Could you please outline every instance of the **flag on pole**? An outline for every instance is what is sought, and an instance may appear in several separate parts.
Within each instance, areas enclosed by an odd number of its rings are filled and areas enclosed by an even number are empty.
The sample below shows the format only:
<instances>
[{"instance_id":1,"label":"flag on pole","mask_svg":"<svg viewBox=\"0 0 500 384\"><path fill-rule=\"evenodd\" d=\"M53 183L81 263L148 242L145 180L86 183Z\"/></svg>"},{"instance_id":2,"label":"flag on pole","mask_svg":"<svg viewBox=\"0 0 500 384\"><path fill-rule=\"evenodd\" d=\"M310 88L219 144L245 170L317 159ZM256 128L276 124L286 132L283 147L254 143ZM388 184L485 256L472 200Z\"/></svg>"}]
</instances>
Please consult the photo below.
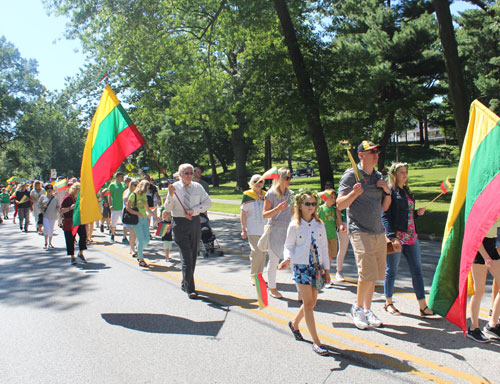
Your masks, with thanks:
<instances>
[{"instance_id":1,"label":"flag on pole","mask_svg":"<svg viewBox=\"0 0 500 384\"><path fill-rule=\"evenodd\" d=\"M497 195L500 188L500 118L476 99L471 105L469 122L463 145L456 179L444 234L440 259L434 276L429 299L429 307L434 311L459 327L466 332L467 284L469 271L480 246L487 232L500 215L500 200Z\"/></svg>"},{"instance_id":2,"label":"flag on pole","mask_svg":"<svg viewBox=\"0 0 500 384\"><path fill-rule=\"evenodd\" d=\"M156 236L163 237L168 233L169 225L171 225L163 222L160 222L158 225L157 231L156 232Z\"/></svg>"},{"instance_id":3,"label":"flag on pole","mask_svg":"<svg viewBox=\"0 0 500 384\"><path fill-rule=\"evenodd\" d=\"M113 174L123 162L123 160L146 142L137 129L135 125L129 117L109 85L106 85L99 104L92 121L87 137L82 159L81 172L81 181L80 190L75 205L73 217L73 223L74 227L96 221L102 218L96 194L106 181L111 178Z\"/></svg>"},{"instance_id":4,"label":"flag on pole","mask_svg":"<svg viewBox=\"0 0 500 384\"><path fill-rule=\"evenodd\" d=\"M268 306L268 299L267 286L262 275L262 272L252 275L253 280L254 278L255 285L257 292L257 296L259 304L259 309L262 309Z\"/></svg>"},{"instance_id":5,"label":"flag on pole","mask_svg":"<svg viewBox=\"0 0 500 384\"><path fill-rule=\"evenodd\" d=\"M60 180L54 184L55 191L58 192L65 190L69 188L68 186L68 182L66 178L61 180Z\"/></svg>"},{"instance_id":6,"label":"flag on pole","mask_svg":"<svg viewBox=\"0 0 500 384\"><path fill-rule=\"evenodd\" d=\"M16 179L16 178L17 177L13 176L11 177L5 181L10 184L10 183L14 183Z\"/></svg>"},{"instance_id":7,"label":"flag on pole","mask_svg":"<svg viewBox=\"0 0 500 384\"><path fill-rule=\"evenodd\" d=\"M444 181L443 180L440 187L441 189L443 194L445 194L449 191L452 190L452 185L450 181L448 176Z\"/></svg>"},{"instance_id":8,"label":"flag on pole","mask_svg":"<svg viewBox=\"0 0 500 384\"><path fill-rule=\"evenodd\" d=\"M273 167L267 171L260 177L259 181L273 179L279 179L279 176L277 168Z\"/></svg>"}]
</instances>

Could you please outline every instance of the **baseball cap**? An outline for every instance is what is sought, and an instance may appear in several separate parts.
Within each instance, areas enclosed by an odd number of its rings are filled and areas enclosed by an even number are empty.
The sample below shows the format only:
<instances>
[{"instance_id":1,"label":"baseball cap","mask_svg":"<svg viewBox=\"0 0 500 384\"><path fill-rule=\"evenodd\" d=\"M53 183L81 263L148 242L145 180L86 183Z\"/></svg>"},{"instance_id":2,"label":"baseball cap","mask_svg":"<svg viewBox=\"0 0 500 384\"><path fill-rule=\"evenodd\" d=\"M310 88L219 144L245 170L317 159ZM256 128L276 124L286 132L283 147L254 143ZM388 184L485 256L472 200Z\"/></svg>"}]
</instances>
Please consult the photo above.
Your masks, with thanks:
<instances>
[{"instance_id":1,"label":"baseball cap","mask_svg":"<svg viewBox=\"0 0 500 384\"><path fill-rule=\"evenodd\" d=\"M358 147L357 151L358 153L368 151L374 149L378 149L379 147L379 146L370 141L364 139Z\"/></svg>"}]
</instances>

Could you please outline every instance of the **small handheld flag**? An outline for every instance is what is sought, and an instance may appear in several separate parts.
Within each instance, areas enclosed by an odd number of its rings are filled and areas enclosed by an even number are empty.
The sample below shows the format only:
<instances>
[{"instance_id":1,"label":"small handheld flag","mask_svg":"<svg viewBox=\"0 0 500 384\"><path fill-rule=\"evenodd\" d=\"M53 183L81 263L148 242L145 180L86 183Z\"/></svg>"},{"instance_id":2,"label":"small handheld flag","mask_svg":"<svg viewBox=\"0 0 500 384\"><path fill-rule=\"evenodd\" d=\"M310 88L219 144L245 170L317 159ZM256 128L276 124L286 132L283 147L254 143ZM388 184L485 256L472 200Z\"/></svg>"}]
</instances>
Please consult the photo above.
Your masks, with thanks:
<instances>
[{"instance_id":1,"label":"small handheld flag","mask_svg":"<svg viewBox=\"0 0 500 384\"><path fill-rule=\"evenodd\" d=\"M441 193L425 206L425 208L426 208L434 202L440 197L448 192L453 189L453 187L450 181L448 176L441 184L440 187L442 191Z\"/></svg>"},{"instance_id":2,"label":"small handheld flag","mask_svg":"<svg viewBox=\"0 0 500 384\"><path fill-rule=\"evenodd\" d=\"M158 225L157 231L156 232L156 236L163 237L167 234L169 226L170 225L162 222L161 221Z\"/></svg>"},{"instance_id":3,"label":"small handheld flag","mask_svg":"<svg viewBox=\"0 0 500 384\"><path fill-rule=\"evenodd\" d=\"M259 180L259 182L263 180L275 179L279 179L279 176L277 168L273 167L264 173Z\"/></svg>"},{"instance_id":4,"label":"small handheld flag","mask_svg":"<svg viewBox=\"0 0 500 384\"><path fill-rule=\"evenodd\" d=\"M257 292L257 296L259 304L259 309L262 309L268 306L268 299L267 286L262 275L262 272L252 275L253 280L254 278L255 285Z\"/></svg>"},{"instance_id":5,"label":"small handheld flag","mask_svg":"<svg viewBox=\"0 0 500 384\"><path fill-rule=\"evenodd\" d=\"M13 176L11 177L5 181L10 184L11 183L12 183L17 179L15 178L17 177Z\"/></svg>"},{"instance_id":6,"label":"small handheld flag","mask_svg":"<svg viewBox=\"0 0 500 384\"><path fill-rule=\"evenodd\" d=\"M68 182L66 178L55 183L54 185L56 192L62 191L68 189Z\"/></svg>"}]
</instances>

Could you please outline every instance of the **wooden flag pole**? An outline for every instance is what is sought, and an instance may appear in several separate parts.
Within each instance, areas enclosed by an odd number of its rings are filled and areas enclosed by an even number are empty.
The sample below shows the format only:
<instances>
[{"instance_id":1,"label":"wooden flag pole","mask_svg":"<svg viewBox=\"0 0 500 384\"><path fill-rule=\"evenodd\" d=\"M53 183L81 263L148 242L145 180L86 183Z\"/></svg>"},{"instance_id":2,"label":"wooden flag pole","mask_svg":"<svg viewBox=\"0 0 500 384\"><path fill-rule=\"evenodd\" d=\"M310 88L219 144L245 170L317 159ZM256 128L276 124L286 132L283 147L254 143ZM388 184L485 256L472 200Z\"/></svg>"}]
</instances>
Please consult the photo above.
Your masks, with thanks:
<instances>
[{"instance_id":1,"label":"wooden flag pole","mask_svg":"<svg viewBox=\"0 0 500 384\"><path fill-rule=\"evenodd\" d=\"M351 153L349 148L347 148L347 151L348 157L353 168L354 174L357 182L359 182L360 178L359 176L359 172L357 168L357 165Z\"/></svg>"},{"instance_id":2,"label":"wooden flag pole","mask_svg":"<svg viewBox=\"0 0 500 384\"><path fill-rule=\"evenodd\" d=\"M426 205L425 204L424 208L427 209L427 207L437 200L437 199L443 195L445 194L443 192L441 193L430 202Z\"/></svg>"}]
</instances>

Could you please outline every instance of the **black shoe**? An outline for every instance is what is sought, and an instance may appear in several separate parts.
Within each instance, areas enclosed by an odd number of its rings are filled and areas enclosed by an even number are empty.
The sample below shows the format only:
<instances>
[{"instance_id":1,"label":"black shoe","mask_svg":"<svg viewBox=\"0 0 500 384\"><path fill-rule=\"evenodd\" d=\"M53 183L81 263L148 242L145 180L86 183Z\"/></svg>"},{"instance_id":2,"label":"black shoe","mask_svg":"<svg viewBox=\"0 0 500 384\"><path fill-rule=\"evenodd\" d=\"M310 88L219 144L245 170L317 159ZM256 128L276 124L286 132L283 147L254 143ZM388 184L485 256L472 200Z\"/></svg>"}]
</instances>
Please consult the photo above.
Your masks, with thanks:
<instances>
[{"instance_id":1,"label":"black shoe","mask_svg":"<svg viewBox=\"0 0 500 384\"><path fill-rule=\"evenodd\" d=\"M103 232L104 232L104 225L101 225L100 227L100 231Z\"/></svg>"},{"instance_id":2,"label":"black shoe","mask_svg":"<svg viewBox=\"0 0 500 384\"><path fill-rule=\"evenodd\" d=\"M76 265L77 263L76 259L73 255L71 258L71 263L70 261L71 265Z\"/></svg>"},{"instance_id":3,"label":"black shoe","mask_svg":"<svg viewBox=\"0 0 500 384\"><path fill-rule=\"evenodd\" d=\"M194 291L190 293L189 292L188 297L191 299L196 299L198 296L198 294Z\"/></svg>"},{"instance_id":4,"label":"black shoe","mask_svg":"<svg viewBox=\"0 0 500 384\"><path fill-rule=\"evenodd\" d=\"M472 339L478 342L483 343L489 342L490 340L484 336L484 335L479 328L478 328L471 330L471 328L468 328L467 335L467 337Z\"/></svg>"},{"instance_id":5,"label":"black shoe","mask_svg":"<svg viewBox=\"0 0 500 384\"><path fill-rule=\"evenodd\" d=\"M312 347L313 351L318 354L324 356L329 354L328 350L321 345L317 346L316 347L313 343Z\"/></svg>"},{"instance_id":6,"label":"black shoe","mask_svg":"<svg viewBox=\"0 0 500 384\"><path fill-rule=\"evenodd\" d=\"M86 265L87 263L87 261L84 256L83 253L79 253L78 256Z\"/></svg>"},{"instance_id":7,"label":"black shoe","mask_svg":"<svg viewBox=\"0 0 500 384\"><path fill-rule=\"evenodd\" d=\"M289 320L288 325L294 336L297 341L304 341L304 339L302 335L301 334L300 330L296 329L295 330L291 321L290 322Z\"/></svg>"},{"instance_id":8,"label":"black shoe","mask_svg":"<svg viewBox=\"0 0 500 384\"><path fill-rule=\"evenodd\" d=\"M497 325L493 327L489 325L489 322L483 329L483 333L492 339L500 339L500 324L497 324Z\"/></svg>"}]
</instances>

